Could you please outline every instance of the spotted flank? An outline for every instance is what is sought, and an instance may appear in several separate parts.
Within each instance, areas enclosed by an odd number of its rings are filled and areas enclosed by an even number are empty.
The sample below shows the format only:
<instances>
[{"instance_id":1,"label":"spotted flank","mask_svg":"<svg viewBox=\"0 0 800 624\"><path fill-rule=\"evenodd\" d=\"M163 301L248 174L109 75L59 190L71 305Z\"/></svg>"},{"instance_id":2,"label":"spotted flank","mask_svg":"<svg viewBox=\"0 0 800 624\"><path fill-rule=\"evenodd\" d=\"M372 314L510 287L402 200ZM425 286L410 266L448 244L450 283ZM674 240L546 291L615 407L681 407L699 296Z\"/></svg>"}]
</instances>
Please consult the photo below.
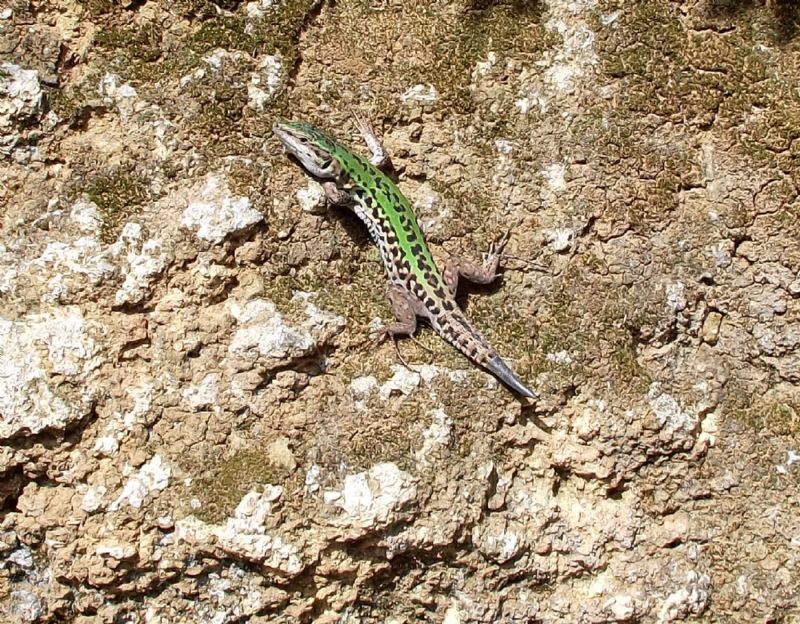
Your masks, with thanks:
<instances>
[{"instance_id":1,"label":"spotted flank","mask_svg":"<svg viewBox=\"0 0 800 624\"><path fill-rule=\"evenodd\" d=\"M378 247L389 281L389 298L398 320L383 328L383 334L392 337L414 334L418 317L425 319L440 336L478 365L489 371L521 397L533 400L539 396L524 384L484 338L469 324L455 301L455 291L459 276L480 283L490 283L495 277L506 236L492 251L482 267L467 262L451 260L443 273L436 265L408 200L392 180L380 167L386 160L385 153L368 122L359 118L357 124L367 144L373 152L371 160L356 154L335 139L305 122L276 123L272 129L290 156L312 177L321 183L330 201L348 205L366 226L373 241Z\"/></svg>"}]
</instances>

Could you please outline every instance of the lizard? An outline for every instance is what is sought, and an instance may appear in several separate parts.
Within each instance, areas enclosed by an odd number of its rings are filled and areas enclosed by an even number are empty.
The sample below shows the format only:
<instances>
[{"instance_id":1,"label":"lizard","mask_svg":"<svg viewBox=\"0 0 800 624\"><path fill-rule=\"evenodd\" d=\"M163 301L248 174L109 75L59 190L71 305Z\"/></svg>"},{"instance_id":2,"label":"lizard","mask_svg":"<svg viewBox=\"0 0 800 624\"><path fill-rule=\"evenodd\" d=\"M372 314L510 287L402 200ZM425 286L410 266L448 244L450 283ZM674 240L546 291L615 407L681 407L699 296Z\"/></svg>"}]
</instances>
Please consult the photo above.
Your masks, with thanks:
<instances>
[{"instance_id":1,"label":"lizard","mask_svg":"<svg viewBox=\"0 0 800 624\"><path fill-rule=\"evenodd\" d=\"M332 136L306 122L276 122L272 129L288 156L298 164L306 174L320 183L330 204L349 207L366 226L373 241L378 247L388 278L387 298L396 320L374 332L379 339L390 337L397 347L397 336L413 336L417 329L417 317L424 318L437 334L479 366L491 373L524 400L538 399L538 395L523 382L482 335L472 327L457 304L455 297L460 277L479 284L489 284L495 279L504 247L508 241L510 232L493 242L482 266L461 259L450 258L440 272L433 258L409 201L384 171L391 162L368 120L356 114L355 123L371 154L369 159L351 150Z\"/></svg>"}]
</instances>

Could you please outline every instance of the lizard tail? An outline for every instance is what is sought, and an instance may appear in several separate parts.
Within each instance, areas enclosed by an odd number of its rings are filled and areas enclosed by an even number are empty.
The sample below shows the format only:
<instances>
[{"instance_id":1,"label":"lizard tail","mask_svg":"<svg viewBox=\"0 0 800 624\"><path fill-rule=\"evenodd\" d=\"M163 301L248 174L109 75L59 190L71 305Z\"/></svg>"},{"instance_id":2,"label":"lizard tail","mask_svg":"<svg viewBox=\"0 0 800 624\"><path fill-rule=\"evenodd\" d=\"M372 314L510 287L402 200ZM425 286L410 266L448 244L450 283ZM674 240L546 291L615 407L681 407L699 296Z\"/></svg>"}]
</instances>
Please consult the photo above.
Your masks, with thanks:
<instances>
[{"instance_id":1,"label":"lizard tail","mask_svg":"<svg viewBox=\"0 0 800 624\"><path fill-rule=\"evenodd\" d=\"M539 395L525 385L499 356L495 356L484 366L511 389L522 397L534 399L538 399Z\"/></svg>"},{"instance_id":2,"label":"lizard tail","mask_svg":"<svg viewBox=\"0 0 800 624\"><path fill-rule=\"evenodd\" d=\"M524 398L536 399L540 396L524 384L484 338L472 327L463 315L451 312L431 321L434 328L444 339L474 362L487 370L513 391Z\"/></svg>"}]
</instances>

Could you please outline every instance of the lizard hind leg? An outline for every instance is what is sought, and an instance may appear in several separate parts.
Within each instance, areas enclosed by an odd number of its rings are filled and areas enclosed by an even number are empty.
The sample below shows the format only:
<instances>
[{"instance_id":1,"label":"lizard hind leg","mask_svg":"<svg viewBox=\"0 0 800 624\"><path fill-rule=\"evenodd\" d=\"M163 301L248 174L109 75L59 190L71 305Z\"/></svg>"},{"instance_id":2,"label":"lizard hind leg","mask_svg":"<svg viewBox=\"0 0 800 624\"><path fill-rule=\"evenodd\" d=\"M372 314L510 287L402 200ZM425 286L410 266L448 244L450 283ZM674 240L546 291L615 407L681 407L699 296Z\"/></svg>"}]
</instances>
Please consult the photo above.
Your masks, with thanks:
<instances>
[{"instance_id":1,"label":"lizard hind leg","mask_svg":"<svg viewBox=\"0 0 800 624\"><path fill-rule=\"evenodd\" d=\"M413 336L417 328L417 315L420 307L408 291L396 285L390 285L387 291L387 298L397 321L379 328L373 332L373 338L382 340L388 337L392 339L398 359L407 368L411 368L400 353L397 338L401 336L406 336L414 340Z\"/></svg>"},{"instance_id":2,"label":"lizard hind leg","mask_svg":"<svg viewBox=\"0 0 800 624\"><path fill-rule=\"evenodd\" d=\"M510 232L507 232L498 239L493 241L482 265L458 258L451 258L446 263L443 276L451 295L455 297L460 277L477 284L489 284L496 278L502 253L510 237Z\"/></svg>"}]
</instances>

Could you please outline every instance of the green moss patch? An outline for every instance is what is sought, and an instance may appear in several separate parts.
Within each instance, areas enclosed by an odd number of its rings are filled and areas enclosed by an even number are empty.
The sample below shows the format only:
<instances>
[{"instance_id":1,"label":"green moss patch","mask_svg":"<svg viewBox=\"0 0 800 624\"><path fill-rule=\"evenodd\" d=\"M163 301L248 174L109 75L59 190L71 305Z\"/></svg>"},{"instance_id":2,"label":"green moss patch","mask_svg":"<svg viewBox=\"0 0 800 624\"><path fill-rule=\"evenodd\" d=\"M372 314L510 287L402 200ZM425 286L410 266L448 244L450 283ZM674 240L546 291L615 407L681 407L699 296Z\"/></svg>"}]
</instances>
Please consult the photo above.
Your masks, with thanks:
<instances>
[{"instance_id":1,"label":"green moss patch","mask_svg":"<svg viewBox=\"0 0 800 624\"><path fill-rule=\"evenodd\" d=\"M768 432L775 435L790 436L797 436L800 432L800 403L789 399L777 400L759 396L750 389L736 385L728 389L720 407L720 413L726 418L730 418L758 432Z\"/></svg>"},{"instance_id":2,"label":"green moss patch","mask_svg":"<svg viewBox=\"0 0 800 624\"><path fill-rule=\"evenodd\" d=\"M757 167L781 168L780 154L800 137L800 96L786 78L793 60L778 49L767 49L774 37L767 11L753 9L732 14L730 27L724 34L690 29L691 19L682 14L679 5L658 0L644 0L634 3L605 1L603 11L620 10L615 27L601 29L597 44L600 74L615 79L617 94L611 107L602 102L597 108L605 123L590 124L604 148L598 159L616 170L624 159L624 167L639 174L632 182L635 186L614 206L607 207L638 231L649 231L664 222L664 213L675 209L680 190L697 183L695 146L680 143L668 144L656 137L669 124L730 135L731 155L743 157Z\"/></svg>"},{"instance_id":3,"label":"green moss patch","mask_svg":"<svg viewBox=\"0 0 800 624\"><path fill-rule=\"evenodd\" d=\"M115 241L121 228L129 217L137 212L150 199L149 184L144 175L132 168L122 167L89 179L88 185L75 190L74 195L84 194L97 205L102 221L100 237L103 242L109 243Z\"/></svg>"},{"instance_id":4,"label":"green moss patch","mask_svg":"<svg viewBox=\"0 0 800 624\"><path fill-rule=\"evenodd\" d=\"M468 112L476 109L476 103L469 88L476 63L485 61L490 50L501 55L537 54L553 43L553 38L540 23L541 7L538 2L466 2L448 6L423 0L415 0L378 9L371 8L368 3L352 0L336 3L318 36L325 39L324 46L335 59L347 59L347 65L333 68L339 75L334 79L343 83L339 94L357 93L366 79L375 98L372 103L380 112L388 115L397 108L397 98L414 84L433 84L440 97L432 106L449 112Z\"/></svg>"},{"instance_id":5,"label":"green moss patch","mask_svg":"<svg viewBox=\"0 0 800 624\"><path fill-rule=\"evenodd\" d=\"M194 480L192 486L192 494L203 503L197 516L205 522L220 523L226 518L232 516L237 506L245 494L252 490L257 490L266 484L275 485L282 485L290 489L300 485L301 477L272 462L266 447L257 447L238 451L230 457L209 468L206 473Z\"/></svg>"},{"instance_id":6,"label":"green moss patch","mask_svg":"<svg viewBox=\"0 0 800 624\"><path fill-rule=\"evenodd\" d=\"M388 418L363 421L345 437L340 440L341 456L340 460L346 462L349 471L367 470L378 463L391 462L406 470L410 470L414 463L412 455L412 438L410 426L413 421L409 416L417 413L409 411L409 414L395 416Z\"/></svg>"}]
</instances>

